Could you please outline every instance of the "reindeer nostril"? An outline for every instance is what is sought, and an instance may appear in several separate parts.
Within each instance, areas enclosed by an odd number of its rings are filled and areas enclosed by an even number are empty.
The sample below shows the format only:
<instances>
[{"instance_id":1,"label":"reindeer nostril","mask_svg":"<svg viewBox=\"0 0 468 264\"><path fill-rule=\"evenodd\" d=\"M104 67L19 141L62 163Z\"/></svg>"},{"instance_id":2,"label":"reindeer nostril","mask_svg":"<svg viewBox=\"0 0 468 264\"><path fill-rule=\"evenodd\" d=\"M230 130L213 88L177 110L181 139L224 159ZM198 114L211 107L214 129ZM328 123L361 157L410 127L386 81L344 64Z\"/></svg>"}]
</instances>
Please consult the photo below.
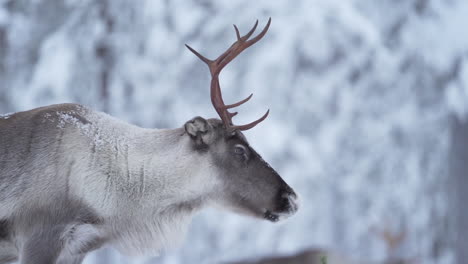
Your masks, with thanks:
<instances>
[{"instance_id":1,"label":"reindeer nostril","mask_svg":"<svg viewBox=\"0 0 468 264\"><path fill-rule=\"evenodd\" d=\"M293 191L291 190L289 194L291 198L296 199L298 198L297 194Z\"/></svg>"},{"instance_id":2,"label":"reindeer nostril","mask_svg":"<svg viewBox=\"0 0 468 264\"><path fill-rule=\"evenodd\" d=\"M277 206L278 210L283 211L289 211L292 205L291 201L291 197L289 194L285 193L283 193L279 199L278 202Z\"/></svg>"},{"instance_id":3,"label":"reindeer nostril","mask_svg":"<svg viewBox=\"0 0 468 264\"><path fill-rule=\"evenodd\" d=\"M279 197L278 198L278 202L277 207L279 211L286 212L293 212L297 211L298 207L297 201L298 197L296 193L288 186L287 186L283 188L283 189L280 193Z\"/></svg>"},{"instance_id":4,"label":"reindeer nostril","mask_svg":"<svg viewBox=\"0 0 468 264\"><path fill-rule=\"evenodd\" d=\"M288 199L290 198L297 199L297 195L296 194L289 186L285 186L281 193L282 193L281 197L284 198L288 198Z\"/></svg>"}]
</instances>

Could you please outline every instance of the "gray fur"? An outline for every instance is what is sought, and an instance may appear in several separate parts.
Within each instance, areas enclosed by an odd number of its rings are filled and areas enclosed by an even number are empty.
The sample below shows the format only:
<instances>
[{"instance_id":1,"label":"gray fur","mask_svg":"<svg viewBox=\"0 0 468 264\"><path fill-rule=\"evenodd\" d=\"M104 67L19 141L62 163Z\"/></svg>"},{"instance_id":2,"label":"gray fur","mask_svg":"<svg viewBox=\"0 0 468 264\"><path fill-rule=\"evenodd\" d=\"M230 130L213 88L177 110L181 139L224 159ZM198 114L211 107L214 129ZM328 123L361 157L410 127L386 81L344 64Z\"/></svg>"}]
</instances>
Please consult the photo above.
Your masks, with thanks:
<instances>
[{"instance_id":1,"label":"gray fur","mask_svg":"<svg viewBox=\"0 0 468 264\"><path fill-rule=\"evenodd\" d=\"M193 213L207 205L217 205L257 217L275 221L281 217L293 214L297 209L296 196L291 189L267 163L253 150L240 132L227 132L220 120L197 117L187 122L182 129L144 129L122 122L107 115L76 104L63 104L39 108L6 116L0 118L0 264L18 260L23 264L38 263L80 263L87 253L106 244L129 254L156 254L159 250L177 243L181 239Z\"/></svg>"}]
</instances>

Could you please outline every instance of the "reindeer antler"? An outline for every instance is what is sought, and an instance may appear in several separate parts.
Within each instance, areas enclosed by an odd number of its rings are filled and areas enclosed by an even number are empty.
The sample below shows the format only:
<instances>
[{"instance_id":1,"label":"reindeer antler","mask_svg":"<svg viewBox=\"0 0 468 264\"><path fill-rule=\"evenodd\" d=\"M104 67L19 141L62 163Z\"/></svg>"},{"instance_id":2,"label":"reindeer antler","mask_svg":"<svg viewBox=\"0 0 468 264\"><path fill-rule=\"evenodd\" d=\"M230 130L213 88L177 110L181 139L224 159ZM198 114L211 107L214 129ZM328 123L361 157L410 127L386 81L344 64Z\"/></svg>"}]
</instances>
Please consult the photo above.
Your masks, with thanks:
<instances>
[{"instance_id":1,"label":"reindeer antler","mask_svg":"<svg viewBox=\"0 0 468 264\"><path fill-rule=\"evenodd\" d=\"M236 112L229 112L228 109L236 107L250 100L253 95L253 93L246 98L234 104L226 105L223 100L219 82L219 74L223 68L244 50L257 42L266 34L271 22L271 18L270 17L267 24L265 27L256 37L249 39L254 32L258 24L258 19L252 29L245 35L241 37L238 29L236 25L234 27L237 37L237 41L232 44L230 48L229 48L215 60L208 59L186 44L186 47L204 62L208 65L212 78L210 91L212 104L223 122L226 128L229 129L247 130L252 128L265 119L269 115L269 110L259 119L248 124L237 126L232 124L232 117L238 113Z\"/></svg>"}]
</instances>

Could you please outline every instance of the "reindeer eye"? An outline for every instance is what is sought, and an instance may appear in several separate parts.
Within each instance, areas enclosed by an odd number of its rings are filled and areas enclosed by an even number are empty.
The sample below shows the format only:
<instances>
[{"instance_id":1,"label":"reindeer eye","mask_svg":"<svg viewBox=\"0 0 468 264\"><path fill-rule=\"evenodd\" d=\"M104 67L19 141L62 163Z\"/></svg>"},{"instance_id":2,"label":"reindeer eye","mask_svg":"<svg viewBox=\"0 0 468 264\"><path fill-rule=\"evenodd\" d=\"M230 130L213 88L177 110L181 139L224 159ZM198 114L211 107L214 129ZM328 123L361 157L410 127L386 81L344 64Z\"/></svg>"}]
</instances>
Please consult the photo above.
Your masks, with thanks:
<instances>
[{"instance_id":1,"label":"reindeer eye","mask_svg":"<svg viewBox=\"0 0 468 264\"><path fill-rule=\"evenodd\" d=\"M244 148L239 146L237 146L234 148L234 152L239 155L243 155L245 152Z\"/></svg>"},{"instance_id":2,"label":"reindeer eye","mask_svg":"<svg viewBox=\"0 0 468 264\"><path fill-rule=\"evenodd\" d=\"M239 144L237 145L235 145L234 149L234 153L238 155L245 155L246 153L245 147Z\"/></svg>"}]
</instances>

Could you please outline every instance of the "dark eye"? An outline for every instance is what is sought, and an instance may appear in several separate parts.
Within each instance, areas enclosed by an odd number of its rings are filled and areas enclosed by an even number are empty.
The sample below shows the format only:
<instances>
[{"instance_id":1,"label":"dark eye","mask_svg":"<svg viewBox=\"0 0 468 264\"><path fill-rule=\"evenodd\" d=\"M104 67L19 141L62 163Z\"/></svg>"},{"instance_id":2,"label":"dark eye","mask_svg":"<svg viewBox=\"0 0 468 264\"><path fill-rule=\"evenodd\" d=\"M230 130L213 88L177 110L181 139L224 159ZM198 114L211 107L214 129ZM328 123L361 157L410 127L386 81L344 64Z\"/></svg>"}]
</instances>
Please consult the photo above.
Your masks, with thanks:
<instances>
[{"instance_id":1,"label":"dark eye","mask_svg":"<svg viewBox=\"0 0 468 264\"><path fill-rule=\"evenodd\" d=\"M248 147L245 146L241 144L235 144L233 150L234 154L240 159L244 161L248 161L249 159L249 155L250 153Z\"/></svg>"},{"instance_id":2,"label":"dark eye","mask_svg":"<svg viewBox=\"0 0 468 264\"><path fill-rule=\"evenodd\" d=\"M246 148L241 145L236 145L234 148L234 153L240 155L244 155L246 153L245 149Z\"/></svg>"}]
</instances>

